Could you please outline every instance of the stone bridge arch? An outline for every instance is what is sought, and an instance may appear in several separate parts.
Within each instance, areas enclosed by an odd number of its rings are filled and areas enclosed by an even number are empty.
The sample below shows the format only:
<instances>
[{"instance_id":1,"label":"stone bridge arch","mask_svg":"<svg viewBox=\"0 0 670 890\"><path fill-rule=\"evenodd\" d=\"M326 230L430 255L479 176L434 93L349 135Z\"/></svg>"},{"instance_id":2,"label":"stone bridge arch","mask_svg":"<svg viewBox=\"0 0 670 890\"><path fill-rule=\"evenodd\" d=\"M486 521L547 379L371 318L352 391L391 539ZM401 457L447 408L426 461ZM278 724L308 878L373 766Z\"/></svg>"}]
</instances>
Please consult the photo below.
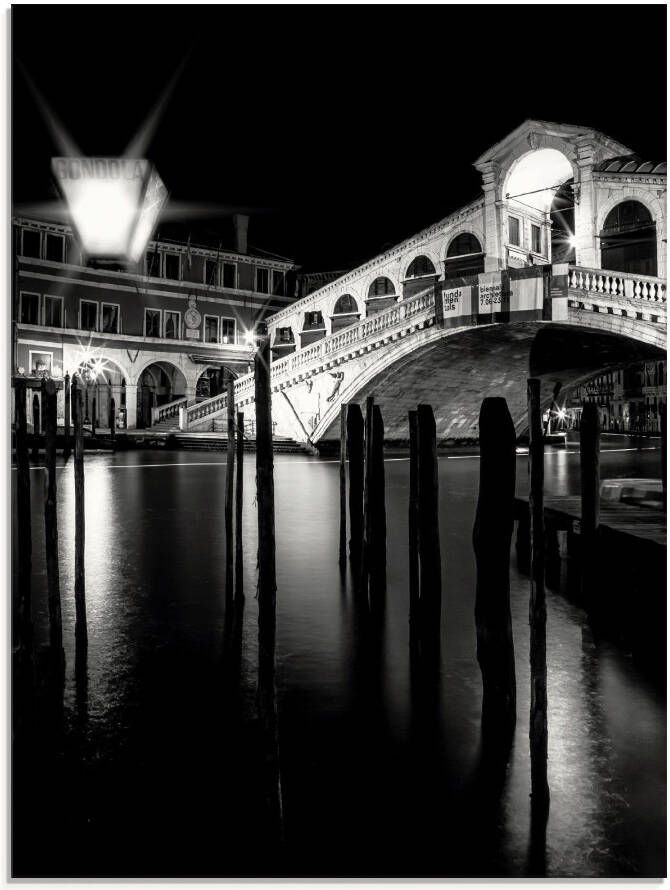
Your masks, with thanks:
<instances>
[{"instance_id":1,"label":"stone bridge arch","mask_svg":"<svg viewBox=\"0 0 670 890\"><path fill-rule=\"evenodd\" d=\"M438 441L474 440L478 434L478 416L482 399L487 396L501 396L506 399L518 433L524 432L526 421L526 381L529 376L541 377L543 402L549 405L556 382L564 388L608 368L665 355L661 349L626 336L601 330L583 329L576 325L537 321L463 328L446 331L434 327L394 352L394 360L390 363L382 355L341 390L340 397L322 416L311 437L314 444L339 438L339 413L342 402L355 402L362 405L371 394L383 412L386 440L406 442L407 438L407 412L421 402L431 404L435 413Z\"/></svg>"}]
</instances>

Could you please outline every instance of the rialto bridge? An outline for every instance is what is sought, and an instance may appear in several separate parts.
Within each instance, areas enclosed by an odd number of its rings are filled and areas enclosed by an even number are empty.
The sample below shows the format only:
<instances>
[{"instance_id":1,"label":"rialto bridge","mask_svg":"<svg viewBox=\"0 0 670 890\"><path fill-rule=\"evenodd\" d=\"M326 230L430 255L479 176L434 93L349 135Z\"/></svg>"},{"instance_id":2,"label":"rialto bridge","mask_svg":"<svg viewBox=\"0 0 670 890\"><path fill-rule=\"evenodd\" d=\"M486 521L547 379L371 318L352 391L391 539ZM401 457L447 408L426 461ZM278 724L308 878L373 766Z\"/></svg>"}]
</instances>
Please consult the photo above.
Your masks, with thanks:
<instances>
[{"instance_id":1,"label":"rialto bridge","mask_svg":"<svg viewBox=\"0 0 670 890\"><path fill-rule=\"evenodd\" d=\"M556 382L565 387L605 369L650 357L664 357L666 346L666 165L644 161L623 145L592 129L528 120L474 163L482 175L483 195L464 208L270 317L268 327L272 352L273 419L276 433L314 444L337 438L340 405L374 394L382 408L388 440L407 439L407 410L422 401L434 406L440 440L476 438L480 400L487 395L504 395L520 431L525 423L526 377L541 376L548 401ZM222 400L180 407L180 427L196 429L224 408ZM253 418L253 376L245 375L235 380L235 405Z\"/></svg>"}]
</instances>

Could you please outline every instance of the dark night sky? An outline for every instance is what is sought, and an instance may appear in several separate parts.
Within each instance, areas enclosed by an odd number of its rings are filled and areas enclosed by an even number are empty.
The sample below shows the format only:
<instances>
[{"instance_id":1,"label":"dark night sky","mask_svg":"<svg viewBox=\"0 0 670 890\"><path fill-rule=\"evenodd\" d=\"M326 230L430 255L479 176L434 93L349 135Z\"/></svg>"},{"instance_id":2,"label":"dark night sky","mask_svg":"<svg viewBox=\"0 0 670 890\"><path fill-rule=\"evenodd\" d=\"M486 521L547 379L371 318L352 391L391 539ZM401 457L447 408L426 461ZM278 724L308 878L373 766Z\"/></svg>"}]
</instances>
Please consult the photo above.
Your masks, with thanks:
<instances>
[{"instance_id":1,"label":"dark night sky","mask_svg":"<svg viewBox=\"0 0 670 890\"><path fill-rule=\"evenodd\" d=\"M666 10L664 6L528 6L317 6L307 7L67 6L13 8L13 52L86 155L121 154L184 57L191 52L147 152L176 200L264 208L264 214L251 217L249 244L293 257L310 269L347 269L477 197L480 185L471 161L528 117L595 126L652 161L666 159ZM13 90L13 196L17 204L50 198L49 160L56 150L40 109L15 63ZM215 243L231 229L230 218L194 220L183 227L197 241Z\"/></svg>"}]
</instances>

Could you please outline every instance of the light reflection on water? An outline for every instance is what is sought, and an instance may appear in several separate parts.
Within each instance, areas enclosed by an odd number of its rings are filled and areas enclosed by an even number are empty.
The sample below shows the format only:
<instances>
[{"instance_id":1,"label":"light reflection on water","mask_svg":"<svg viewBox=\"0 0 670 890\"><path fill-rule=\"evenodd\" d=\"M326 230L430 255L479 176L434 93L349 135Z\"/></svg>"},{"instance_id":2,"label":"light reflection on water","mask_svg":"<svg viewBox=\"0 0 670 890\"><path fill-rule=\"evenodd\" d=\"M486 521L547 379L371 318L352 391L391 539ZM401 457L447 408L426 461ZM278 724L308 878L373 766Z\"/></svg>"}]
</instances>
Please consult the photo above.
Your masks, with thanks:
<instances>
[{"instance_id":1,"label":"light reflection on water","mask_svg":"<svg viewBox=\"0 0 670 890\"><path fill-rule=\"evenodd\" d=\"M373 817L399 834L412 819L407 803L424 795L436 804L430 821L451 825L452 803L477 774L480 738L481 681L475 653L474 568L471 539L478 475L478 460L440 460L440 516L443 557L442 653L433 713L411 703L407 608L407 461L387 462L388 589L383 632L374 656L352 594L350 578L341 579L338 564L338 464L301 457L275 459L278 612L277 657L281 750L288 831L309 833L314 822L327 828L348 807L353 810L350 827L337 826L352 845L358 820ZM142 452L86 459L86 579L89 638L88 757L119 757L140 732L148 693L182 664L204 675L220 657L223 625L225 455L192 455ZM547 836L548 875L661 874L665 861L665 709L622 654L594 644L582 613L552 592L548 593L549 779L552 797ZM528 581L512 568L511 585L518 687L518 723L499 816L492 819L496 845L491 860L502 874L524 874L528 858L530 770L528 748L529 673ZM74 492L71 464L59 474L59 519L64 631L67 661L66 707L75 711L73 608ZM242 670L249 703L255 681L256 649L254 455L245 455L245 614ZM45 581L40 486L33 484L36 613L42 638L46 637ZM546 458L546 488L551 493L577 493L579 457L551 451ZM392 762L397 793L380 803L356 799L346 765L356 758L375 789L390 781L384 771ZM655 453L602 456L603 475L654 475ZM193 719L187 693L177 689L176 719ZM526 487L526 457L518 458L517 491ZM426 778L429 764L434 787L417 788Z\"/></svg>"}]
</instances>

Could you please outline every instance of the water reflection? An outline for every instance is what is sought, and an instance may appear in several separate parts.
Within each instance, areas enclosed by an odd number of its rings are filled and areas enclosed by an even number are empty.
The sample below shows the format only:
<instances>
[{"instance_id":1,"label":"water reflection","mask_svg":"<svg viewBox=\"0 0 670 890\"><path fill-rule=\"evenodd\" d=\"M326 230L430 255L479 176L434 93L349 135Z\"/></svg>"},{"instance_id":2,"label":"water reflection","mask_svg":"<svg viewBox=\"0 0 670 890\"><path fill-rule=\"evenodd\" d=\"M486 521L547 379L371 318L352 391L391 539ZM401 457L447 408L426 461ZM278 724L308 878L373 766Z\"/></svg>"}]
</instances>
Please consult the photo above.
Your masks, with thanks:
<instances>
[{"instance_id":1,"label":"water reflection","mask_svg":"<svg viewBox=\"0 0 670 890\"><path fill-rule=\"evenodd\" d=\"M664 869L664 706L619 653L605 651L585 631L585 616L558 595L548 593L549 780L553 799L547 823L531 817L528 742L529 686L528 580L513 567L510 580L517 681L517 729L506 743L481 737L481 689L474 622L474 562L470 543L478 470L477 460L440 460L440 522L443 552L443 602L440 653L431 657L410 643L407 564L407 461L386 463L388 550L386 608L374 615L349 576L339 573L339 464L285 456L275 462L277 569L276 705L281 744L286 859L298 873L550 875L658 874ZM209 455L143 453L87 458L87 593L89 616L89 652L74 651L73 557L74 501L71 464L59 476L59 517L64 641L67 654L65 756L76 792L66 804L72 824L86 824L88 861L104 862L111 875L124 864L183 868L187 874L224 874L235 853L220 837L234 837L240 851L253 832L258 781L252 778L257 751L249 729L258 664L257 601L250 595L244 608L227 616L223 607L225 462ZM253 461L245 462L245 589L254 591L256 538ZM43 541L34 535L34 610L37 639L46 640L48 627ZM575 456L550 454L546 462L547 488L574 493L579 485ZM628 455L603 455L603 474L628 473ZM650 475L657 456L634 453L636 475ZM517 488L525 486L525 457L517 466ZM243 863L251 874L265 866L255 857ZM33 495L33 515L41 516L42 500Z\"/></svg>"}]
</instances>

